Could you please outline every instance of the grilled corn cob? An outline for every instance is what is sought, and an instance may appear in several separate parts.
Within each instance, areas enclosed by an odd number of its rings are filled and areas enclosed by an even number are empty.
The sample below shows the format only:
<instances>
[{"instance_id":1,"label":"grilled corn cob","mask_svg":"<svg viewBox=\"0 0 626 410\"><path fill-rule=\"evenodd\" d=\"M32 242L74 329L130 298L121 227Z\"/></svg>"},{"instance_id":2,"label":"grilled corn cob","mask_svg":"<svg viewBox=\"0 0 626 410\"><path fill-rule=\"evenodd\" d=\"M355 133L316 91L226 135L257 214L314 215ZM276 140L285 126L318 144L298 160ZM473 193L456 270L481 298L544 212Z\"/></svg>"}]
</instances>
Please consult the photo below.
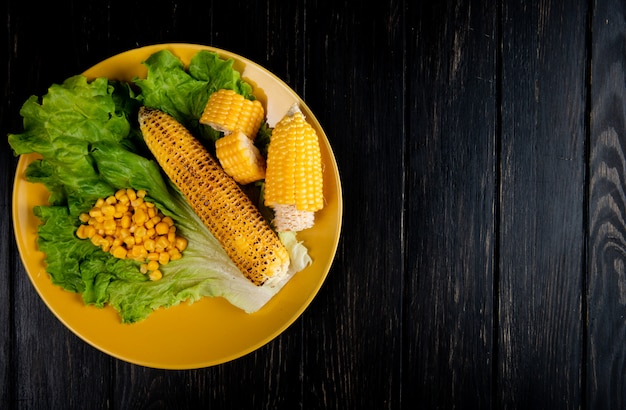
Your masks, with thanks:
<instances>
[{"instance_id":1,"label":"grilled corn cob","mask_svg":"<svg viewBox=\"0 0 626 410\"><path fill-rule=\"evenodd\" d=\"M272 132L268 152L265 185L265 204L273 209L275 214L274 225L278 231L298 231L312 227L314 223L314 212L323 208L323 188L321 156L318 138L314 129L305 119L296 104L275 126Z\"/></svg>"},{"instance_id":2,"label":"grilled corn cob","mask_svg":"<svg viewBox=\"0 0 626 410\"><path fill-rule=\"evenodd\" d=\"M167 114L158 110L142 107L139 112L139 124L146 143L164 171L183 195L210 231L221 244L228 255L245 276L255 284L260 286L268 281L277 280L288 271L289 257L286 249L255 206L232 178L228 176L198 140L181 124Z\"/></svg>"},{"instance_id":3,"label":"grilled corn cob","mask_svg":"<svg viewBox=\"0 0 626 410\"><path fill-rule=\"evenodd\" d=\"M234 132L238 130L242 132L249 138L254 140L257 133L264 118L264 108L258 100L249 100L232 90L226 89L221 89L211 94L200 119L200 123L210 126L217 130L226 134Z\"/></svg>"},{"instance_id":4,"label":"grilled corn cob","mask_svg":"<svg viewBox=\"0 0 626 410\"><path fill-rule=\"evenodd\" d=\"M242 131L236 131L217 140L215 144L216 148L216 155L225 172L238 182L243 185L265 178L265 160L261 155L259 150L249 138Z\"/></svg>"}]
</instances>

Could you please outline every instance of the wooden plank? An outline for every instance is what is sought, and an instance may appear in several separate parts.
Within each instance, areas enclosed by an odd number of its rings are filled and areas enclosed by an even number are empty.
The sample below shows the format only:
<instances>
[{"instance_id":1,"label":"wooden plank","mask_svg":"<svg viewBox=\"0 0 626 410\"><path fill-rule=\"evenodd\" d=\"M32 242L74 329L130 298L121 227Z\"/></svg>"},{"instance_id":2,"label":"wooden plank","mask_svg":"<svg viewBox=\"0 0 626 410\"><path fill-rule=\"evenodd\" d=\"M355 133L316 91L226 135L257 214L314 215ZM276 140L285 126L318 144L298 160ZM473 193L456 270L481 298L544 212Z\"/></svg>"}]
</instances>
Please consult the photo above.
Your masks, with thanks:
<instances>
[{"instance_id":1,"label":"wooden plank","mask_svg":"<svg viewBox=\"0 0 626 410\"><path fill-rule=\"evenodd\" d=\"M417 33L409 38L406 76L410 92L408 96L406 140L407 148L406 235L406 285L403 319L404 326L403 403L417 403L424 408L488 408L493 405L491 391L492 387L493 303L495 237L497 124L496 65L497 34L495 6L489 2L471 1L443 1L409 6L408 33Z\"/></svg>"},{"instance_id":2,"label":"wooden plank","mask_svg":"<svg viewBox=\"0 0 626 410\"><path fill-rule=\"evenodd\" d=\"M517 408L548 408L577 407L583 393L581 386L583 329L581 309L584 271L585 175L586 10L585 3L570 4L554 1L535 3L520 1L505 1L502 7L502 109L500 241L499 259L497 391L498 403Z\"/></svg>"},{"instance_id":3,"label":"wooden plank","mask_svg":"<svg viewBox=\"0 0 626 410\"><path fill-rule=\"evenodd\" d=\"M8 403L14 393L12 381L15 363L12 359L13 349L13 341L11 337L14 328L13 291L14 275L20 262L17 256L16 246L14 238L12 221L10 217L12 208L12 201L11 190L7 187L12 187L16 162L6 139L2 138L0 142L0 238L4 238L0 243L0 283L4 284L0 288L0 319L0 356L0 403ZM0 112L4 112L8 105L5 101L0 102Z\"/></svg>"},{"instance_id":4,"label":"wooden plank","mask_svg":"<svg viewBox=\"0 0 626 410\"><path fill-rule=\"evenodd\" d=\"M307 76L303 96L326 131L337 160L343 188L344 210L342 237L334 263L324 287L303 318L303 350L305 355L302 371L303 408L401 408L403 263L404 235L403 217L404 195L404 112L405 22L403 1L364 3L328 1L306 9L304 48L306 52L304 62L295 61Z\"/></svg>"},{"instance_id":5,"label":"wooden plank","mask_svg":"<svg viewBox=\"0 0 626 410\"><path fill-rule=\"evenodd\" d=\"M597 0L593 11L592 30L590 150L589 181L589 217L588 262L589 269L587 310L588 330L587 351L586 404L588 408L624 408L626 404L625 378L626 352L624 341L626 337L626 278L624 269L626 257L626 224L623 219L626 212L626 196L624 188L626 179L626 160L625 156L626 138L626 87L624 73L626 69L626 56L624 52L626 45L626 3L616 0Z\"/></svg>"}]
</instances>

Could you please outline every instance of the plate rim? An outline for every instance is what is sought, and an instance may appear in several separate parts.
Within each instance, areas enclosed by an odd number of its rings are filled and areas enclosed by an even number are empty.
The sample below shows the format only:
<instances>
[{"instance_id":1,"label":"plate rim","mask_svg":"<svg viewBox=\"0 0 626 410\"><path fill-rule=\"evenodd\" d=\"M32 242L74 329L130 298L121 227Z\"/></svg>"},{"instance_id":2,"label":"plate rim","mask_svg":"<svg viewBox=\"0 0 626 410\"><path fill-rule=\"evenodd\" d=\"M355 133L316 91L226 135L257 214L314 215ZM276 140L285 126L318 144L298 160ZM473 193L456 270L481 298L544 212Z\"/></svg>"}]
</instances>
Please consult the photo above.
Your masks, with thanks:
<instances>
[{"instance_id":1,"label":"plate rim","mask_svg":"<svg viewBox=\"0 0 626 410\"><path fill-rule=\"evenodd\" d=\"M66 319L57 312L37 284L32 274L28 268L29 264L22 248L23 235L20 231L19 214L18 205L20 201L18 197L18 184L34 184L23 179L23 174L18 171L27 167L29 163L40 155L35 153L20 155L17 162L11 198L13 229L19 255L28 277L40 298L57 319L72 333L91 346L104 353L122 361L141 366L161 369L180 370L204 368L226 363L246 355L266 345L280 335L299 319L315 298L326 280L337 256L337 251L343 227L343 198L341 178L336 158L329 141L326 133L317 119L300 95L291 88L281 79L263 66L245 57L230 51L212 46L190 43L176 43L175 42L146 45L126 50L108 57L102 60L83 71L83 75L113 59L120 58L127 54L152 51L150 54L163 49L188 49L197 51L206 50L215 52L222 58L232 58L261 70L289 92L296 96L300 104L308 116L322 132L322 136L327 146L333 172L336 176L336 184L335 189L337 205L336 214L336 233L331 248L331 252L321 275L314 288L310 289L309 295L287 320L266 336L249 345L248 347L230 355L223 355L220 359L206 360L180 366L174 365L161 365L157 363L144 360L135 360L98 344L88 338L68 323ZM32 253L44 255L39 249L32 249ZM105 309L113 309L109 305ZM49 276L46 270L47 280Z\"/></svg>"}]
</instances>

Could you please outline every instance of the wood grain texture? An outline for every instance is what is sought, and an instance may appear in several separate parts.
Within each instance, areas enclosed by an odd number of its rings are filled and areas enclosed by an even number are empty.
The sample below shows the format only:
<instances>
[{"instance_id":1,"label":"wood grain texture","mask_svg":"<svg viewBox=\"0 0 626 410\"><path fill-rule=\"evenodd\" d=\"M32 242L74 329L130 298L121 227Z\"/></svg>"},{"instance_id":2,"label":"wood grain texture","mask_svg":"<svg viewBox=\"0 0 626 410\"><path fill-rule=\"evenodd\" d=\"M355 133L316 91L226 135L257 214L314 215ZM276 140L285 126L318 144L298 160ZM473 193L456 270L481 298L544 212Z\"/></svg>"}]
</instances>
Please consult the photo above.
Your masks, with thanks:
<instances>
[{"instance_id":1,"label":"wood grain texture","mask_svg":"<svg viewBox=\"0 0 626 410\"><path fill-rule=\"evenodd\" d=\"M403 398L408 403L419 403L425 408L488 408L494 405L491 394L492 385L493 303L496 200L495 196L497 135L496 52L497 47L496 8L478 1L446 1L430 4L411 5L408 31L416 35L409 37L408 79L410 92L407 98L407 146L406 263L403 320L404 357Z\"/></svg>"},{"instance_id":2,"label":"wood grain texture","mask_svg":"<svg viewBox=\"0 0 626 410\"><path fill-rule=\"evenodd\" d=\"M401 403L402 327L403 241L404 140L403 136L405 79L404 29L405 25L402 2L392 1L366 7L349 2L328 2L328 7L308 11L306 25L310 31L307 52L305 99L310 101L317 118L324 126L336 156L344 190L344 229L337 258L316 304L303 316L305 353L303 371L303 402L307 408L397 408ZM373 89L376 81L385 86ZM379 370L371 372L373 365Z\"/></svg>"},{"instance_id":3,"label":"wood grain texture","mask_svg":"<svg viewBox=\"0 0 626 410\"><path fill-rule=\"evenodd\" d=\"M30 283L17 251L10 217L12 184L16 162L5 138L0 138L0 341L0 409L38 409L205 408L209 409L484 408L623 408L626 404L624 373L626 366L626 149L626 7L621 0L592 0L565 4L554 0L485 2L474 0L423 2L389 0L371 5L353 0L187 2L178 0L84 2L75 0L41 4L35 14L32 2L8 0L1 16L7 44L0 52L0 77L5 95L0 101L0 129L3 135L21 129L19 109L26 99L112 55L140 46L168 42L201 43L233 51L269 69L302 96L326 131L338 163L343 186L344 218L339 248L326 282L304 314L276 339L244 357L206 369L171 371L136 366L110 357L80 340L48 310Z\"/></svg>"},{"instance_id":4,"label":"wood grain texture","mask_svg":"<svg viewBox=\"0 0 626 410\"><path fill-rule=\"evenodd\" d=\"M582 287L584 275L585 138L586 66L586 9L584 3L573 6L551 1L536 3L508 1L503 3L502 20L502 117L500 250L499 254L498 383L497 394L501 403L510 408L562 408L581 401L583 328L582 319Z\"/></svg>"},{"instance_id":5,"label":"wood grain texture","mask_svg":"<svg viewBox=\"0 0 626 410\"><path fill-rule=\"evenodd\" d=\"M626 224L624 220L626 209L626 196L624 187L626 182L626 86L624 73L626 69L626 7L624 3L598 0L595 4L592 25L592 55L591 72L592 76L591 99L592 103L590 141L589 190L589 266L587 314L588 333L586 365L588 370L586 403L589 408L623 408L626 404L625 376L626 352L623 345L626 338L626 271L624 267L626 258Z\"/></svg>"}]
</instances>

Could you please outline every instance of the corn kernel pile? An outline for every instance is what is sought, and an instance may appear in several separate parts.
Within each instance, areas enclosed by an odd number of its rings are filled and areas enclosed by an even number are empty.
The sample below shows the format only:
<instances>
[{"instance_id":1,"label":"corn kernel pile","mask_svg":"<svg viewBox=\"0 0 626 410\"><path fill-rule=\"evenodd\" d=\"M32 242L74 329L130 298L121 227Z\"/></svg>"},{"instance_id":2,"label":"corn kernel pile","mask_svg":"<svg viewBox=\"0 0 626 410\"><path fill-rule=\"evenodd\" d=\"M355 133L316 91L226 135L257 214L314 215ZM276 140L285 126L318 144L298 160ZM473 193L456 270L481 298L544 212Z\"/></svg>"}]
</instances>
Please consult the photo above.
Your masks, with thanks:
<instances>
[{"instance_id":1,"label":"corn kernel pile","mask_svg":"<svg viewBox=\"0 0 626 410\"><path fill-rule=\"evenodd\" d=\"M81 224L76 232L77 237L81 239L90 239L93 244L100 247L103 251L111 253L114 257L122 259L133 259L143 263L139 266L141 272L148 275L151 280L158 280L162 278L161 265L165 265L170 261L180 259L184 250L187 246L187 240L180 236L176 235L176 226L171 218L162 214L153 203L144 200L146 191L129 189L119 189L115 194L108 197L98 199L90 211L80 215Z\"/></svg>"}]
</instances>

